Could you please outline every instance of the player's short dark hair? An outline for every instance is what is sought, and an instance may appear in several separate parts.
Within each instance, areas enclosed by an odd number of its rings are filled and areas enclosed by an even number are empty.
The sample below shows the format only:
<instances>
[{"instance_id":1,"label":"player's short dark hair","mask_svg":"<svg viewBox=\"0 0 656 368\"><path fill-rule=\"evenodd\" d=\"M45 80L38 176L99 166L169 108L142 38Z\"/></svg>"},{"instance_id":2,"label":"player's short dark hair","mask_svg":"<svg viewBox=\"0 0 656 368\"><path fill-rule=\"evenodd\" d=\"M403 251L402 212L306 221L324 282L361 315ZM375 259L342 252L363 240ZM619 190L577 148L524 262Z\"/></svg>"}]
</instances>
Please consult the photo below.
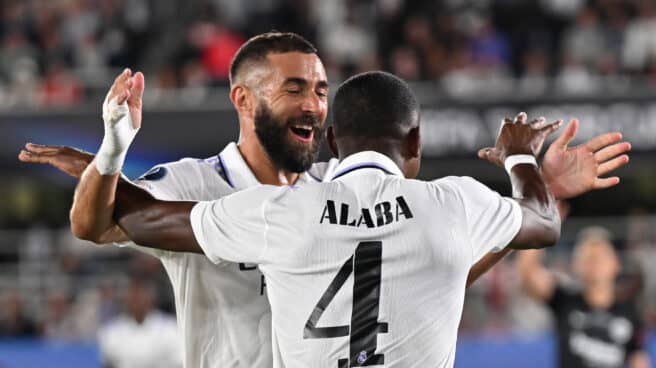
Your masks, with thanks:
<instances>
[{"instance_id":1,"label":"player's short dark hair","mask_svg":"<svg viewBox=\"0 0 656 368\"><path fill-rule=\"evenodd\" d=\"M233 58L230 67L230 82L234 81L234 79L245 65L251 62L256 62L264 60L269 53L278 53L297 52L309 54L317 54L318 52L314 45L300 35L290 32L267 32L251 38L241 46Z\"/></svg>"},{"instance_id":2,"label":"player's short dark hair","mask_svg":"<svg viewBox=\"0 0 656 368\"><path fill-rule=\"evenodd\" d=\"M419 104L409 86L401 79L392 74L380 71L372 71L356 75L343 82L337 89L332 106L333 116L333 125L336 136L341 137L374 138L384 137L395 138L401 138L405 131L418 121Z\"/></svg>"}]
</instances>

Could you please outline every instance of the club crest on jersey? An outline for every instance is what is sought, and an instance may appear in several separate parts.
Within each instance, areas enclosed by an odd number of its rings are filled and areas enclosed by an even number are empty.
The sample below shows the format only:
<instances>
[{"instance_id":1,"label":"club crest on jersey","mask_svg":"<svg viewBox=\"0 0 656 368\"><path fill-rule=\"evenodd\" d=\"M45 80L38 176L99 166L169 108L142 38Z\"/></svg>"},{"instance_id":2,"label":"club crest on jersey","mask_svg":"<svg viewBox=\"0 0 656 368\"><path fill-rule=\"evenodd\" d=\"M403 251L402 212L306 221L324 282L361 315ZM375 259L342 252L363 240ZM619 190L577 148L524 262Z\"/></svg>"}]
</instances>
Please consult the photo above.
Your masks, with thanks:
<instances>
[{"instance_id":1,"label":"club crest on jersey","mask_svg":"<svg viewBox=\"0 0 656 368\"><path fill-rule=\"evenodd\" d=\"M363 364L367 359L367 353L366 351L362 351L358 354L357 359L357 363L359 364Z\"/></svg>"},{"instance_id":2,"label":"club crest on jersey","mask_svg":"<svg viewBox=\"0 0 656 368\"><path fill-rule=\"evenodd\" d=\"M339 203L339 211L334 200L327 200L320 219L320 224L328 223L354 227L359 227L364 226L368 228L380 227L404 219L412 219L413 215L404 197L400 196L395 198L394 204L389 201L384 201L376 204L373 209L363 208L357 213L350 213L350 206L345 203Z\"/></svg>"}]
</instances>

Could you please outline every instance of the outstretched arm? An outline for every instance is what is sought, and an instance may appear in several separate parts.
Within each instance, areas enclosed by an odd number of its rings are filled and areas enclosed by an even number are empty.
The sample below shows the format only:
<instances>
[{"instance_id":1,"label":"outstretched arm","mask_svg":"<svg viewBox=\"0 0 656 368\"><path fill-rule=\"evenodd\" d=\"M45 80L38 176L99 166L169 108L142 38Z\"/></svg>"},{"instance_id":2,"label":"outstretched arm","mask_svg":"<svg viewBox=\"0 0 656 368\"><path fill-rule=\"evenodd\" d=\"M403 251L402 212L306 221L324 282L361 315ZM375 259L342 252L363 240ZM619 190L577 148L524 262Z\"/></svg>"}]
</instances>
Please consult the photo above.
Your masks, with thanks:
<instances>
[{"instance_id":1,"label":"outstretched arm","mask_svg":"<svg viewBox=\"0 0 656 368\"><path fill-rule=\"evenodd\" d=\"M561 135L548 148L541 165L541 171L550 189L557 200L571 198L595 190L608 188L617 185L620 181L619 177L601 177L629 163L629 157L626 153L632 148L629 142L619 142L623 136L618 132L612 132L599 135L578 146L569 146L570 142L575 138L579 123L577 119L572 119ZM503 258L511 253L511 249L507 248L497 253L488 253L471 268L468 278L467 287L474 282ZM490 148L479 150L479 157L495 163L498 158L494 156Z\"/></svg>"},{"instance_id":2,"label":"outstretched arm","mask_svg":"<svg viewBox=\"0 0 656 368\"><path fill-rule=\"evenodd\" d=\"M86 168L94 158L93 154L78 149L73 147L48 145L43 145L31 143L27 143L24 148L20 152L18 157L20 161L30 163L48 164L56 168L62 172L71 176L79 179ZM93 240L97 243L103 244L117 242L123 242L129 240L126 234L115 224L101 234L96 236Z\"/></svg>"}]
</instances>

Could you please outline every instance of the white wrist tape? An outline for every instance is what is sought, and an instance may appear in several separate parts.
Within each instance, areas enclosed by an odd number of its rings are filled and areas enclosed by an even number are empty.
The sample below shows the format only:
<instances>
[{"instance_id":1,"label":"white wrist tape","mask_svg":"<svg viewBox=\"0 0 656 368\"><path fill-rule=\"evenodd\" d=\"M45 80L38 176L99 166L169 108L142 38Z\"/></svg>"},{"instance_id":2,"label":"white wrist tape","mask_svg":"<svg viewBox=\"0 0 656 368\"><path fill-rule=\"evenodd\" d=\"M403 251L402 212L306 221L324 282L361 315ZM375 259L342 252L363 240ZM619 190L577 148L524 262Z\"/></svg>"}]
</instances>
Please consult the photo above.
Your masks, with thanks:
<instances>
[{"instance_id":1,"label":"white wrist tape","mask_svg":"<svg viewBox=\"0 0 656 368\"><path fill-rule=\"evenodd\" d=\"M105 100L103 104L103 119L105 132L102 143L96 156L96 165L97 169L101 175L112 175L121 171L128 149L135 136L139 129L134 127L127 103L117 104L118 97L114 97L111 101Z\"/></svg>"},{"instance_id":2,"label":"white wrist tape","mask_svg":"<svg viewBox=\"0 0 656 368\"><path fill-rule=\"evenodd\" d=\"M519 154L515 155L511 155L506 157L504 164L505 169L510 176L511 171L514 166L520 164L531 164L536 167L538 166L536 159L533 155L523 154Z\"/></svg>"}]
</instances>

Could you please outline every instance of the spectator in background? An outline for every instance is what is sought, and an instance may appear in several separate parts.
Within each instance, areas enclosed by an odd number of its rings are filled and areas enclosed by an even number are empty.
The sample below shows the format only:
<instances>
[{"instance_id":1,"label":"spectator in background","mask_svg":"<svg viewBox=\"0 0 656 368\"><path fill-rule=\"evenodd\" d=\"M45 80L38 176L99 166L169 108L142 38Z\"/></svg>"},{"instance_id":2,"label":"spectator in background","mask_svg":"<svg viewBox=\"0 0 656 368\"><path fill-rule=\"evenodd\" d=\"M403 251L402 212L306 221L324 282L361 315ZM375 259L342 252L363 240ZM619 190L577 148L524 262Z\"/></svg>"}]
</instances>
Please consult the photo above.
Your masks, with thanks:
<instances>
[{"instance_id":1,"label":"spectator in background","mask_svg":"<svg viewBox=\"0 0 656 368\"><path fill-rule=\"evenodd\" d=\"M598 367L617 368L625 367L626 363L631 368L650 368L649 357L643 348L643 326L633 304L618 299L616 293L616 278L620 270L620 263L613 246L605 234L605 232L591 231L584 232L574 249L572 268L578 279L578 284L568 284L559 279L540 262L543 251L534 250L517 252L517 266L524 289L532 297L547 304L555 315L559 353L558 360L560 368L594 368Z\"/></svg>"},{"instance_id":2,"label":"spectator in background","mask_svg":"<svg viewBox=\"0 0 656 368\"><path fill-rule=\"evenodd\" d=\"M638 8L638 17L630 21L626 29L625 34L623 53L623 61L624 67L635 72L640 72L644 71L651 61L656 60L656 37L653 36L656 34L656 4L651 0L640 0Z\"/></svg>"},{"instance_id":3,"label":"spectator in background","mask_svg":"<svg viewBox=\"0 0 656 368\"><path fill-rule=\"evenodd\" d=\"M2 302L2 308L0 316L0 337L5 338L17 338L34 337L37 333L35 324L23 313L24 309L20 294L15 290L9 290L3 295Z\"/></svg>"},{"instance_id":4,"label":"spectator in background","mask_svg":"<svg viewBox=\"0 0 656 368\"><path fill-rule=\"evenodd\" d=\"M567 30L564 36L562 53L569 55L582 62L586 66L592 66L605 51L606 45L605 33L599 23L599 16L593 8L589 7L585 7L579 13L574 24Z\"/></svg>"},{"instance_id":5,"label":"spectator in background","mask_svg":"<svg viewBox=\"0 0 656 368\"><path fill-rule=\"evenodd\" d=\"M175 319L158 311L154 307L154 291L152 286L134 278L129 285L125 299L125 313L111 321L101 328L98 334L98 340L104 367L119 368L129 368L133 367L146 368L167 368L182 367L183 358L182 343L178 333Z\"/></svg>"}]
</instances>

